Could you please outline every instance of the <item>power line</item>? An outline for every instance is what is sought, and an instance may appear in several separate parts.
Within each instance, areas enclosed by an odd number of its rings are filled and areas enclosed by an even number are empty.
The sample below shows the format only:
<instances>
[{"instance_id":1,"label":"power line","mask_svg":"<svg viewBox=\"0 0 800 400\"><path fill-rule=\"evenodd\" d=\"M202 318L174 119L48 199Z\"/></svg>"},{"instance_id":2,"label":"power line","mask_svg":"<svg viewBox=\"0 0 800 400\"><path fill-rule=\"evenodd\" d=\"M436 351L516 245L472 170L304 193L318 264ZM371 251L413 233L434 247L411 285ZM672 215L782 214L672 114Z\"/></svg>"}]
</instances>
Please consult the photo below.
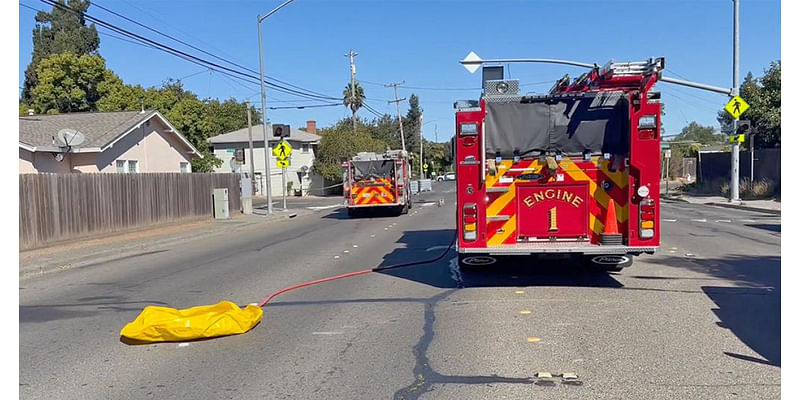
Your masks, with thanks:
<instances>
[{"instance_id":1,"label":"power line","mask_svg":"<svg viewBox=\"0 0 800 400\"><path fill-rule=\"evenodd\" d=\"M159 42L152 40L124 29L100 19L92 16L86 13L81 13L52 0L39 0L54 7L57 7L81 15L86 19L123 35L151 45L155 46L160 50L196 64L206 66L213 70L222 73L230 72L228 75L239 79L248 78L257 82L260 80L257 76L248 74L234 69L223 66L176 49ZM302 92L282 86L270 81L265 80L265 84L271 86L274 90L299 97L305 97L312 100L338 100L338 98L317 95Z\"/></svg>"},{"instance_id":2,"label":"power line","mask_svg":"<svg viewBox=\"0 0 800 400\"><path fill-rule=\"evenodd\" d=\"M141 23L126 16L104 7L94 2L94 6L123 19L148 30L187 46L202 53L227 63L238 67L255 74L257 71L222 57L216 55L195 46L182 40ZM330 96L309 90L278 79L276 78L264 75L266 77L303 91L325 97L330 97Z\"/></svg>"},{"instance_id":3,"label":"power line","mask_svg":"<svg viewBox=\"0 0 800 400\"><path fill-rule=\"evenodd\" d=\"M296 109L313 108L326 107L339 106L342 104L336 103L333 103L329 104L310 105L290 106L266 107L271 110L288 109Z\"/></svg>"}]
</instances>

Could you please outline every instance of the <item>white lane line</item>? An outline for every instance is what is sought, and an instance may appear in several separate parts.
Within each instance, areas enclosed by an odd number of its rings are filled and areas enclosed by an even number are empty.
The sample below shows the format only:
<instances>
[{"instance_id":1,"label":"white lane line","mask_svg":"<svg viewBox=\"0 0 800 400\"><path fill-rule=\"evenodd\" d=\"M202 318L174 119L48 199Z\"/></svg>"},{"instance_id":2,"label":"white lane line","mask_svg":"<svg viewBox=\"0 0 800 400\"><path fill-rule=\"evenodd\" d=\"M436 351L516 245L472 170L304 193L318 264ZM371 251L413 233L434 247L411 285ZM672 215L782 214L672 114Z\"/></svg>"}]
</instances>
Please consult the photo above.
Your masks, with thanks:
<instances>
[{"instance_id":1,"label":"white lane line","mask_svg":"<svg viewBox=\"0 0 800 400\"><path fill-rule=\"evenodd\" d=\"M663 221L668 222L677 222L677 220L675 219L663 219Z\"/></svg>"},{"instance_id":2,"label":"white lane line","mask_svg":"<svg viewBox=\"0 0 800 400\"><path fill-rule=\"evenodd\" d=\"M358 248L359 247L356 243L355 245L354 243L353 248Z\"/></svg>"},{"instance_id":3,"label":"white lane line","mask_svg":"<svg viewBox=\"0 0 800 400\"><path fill-rule=\"evenodd\" d=\"M336 207L338 207L341 205L335 204L334 205L320 206L311 206L307 207L308 209L315 210L321 210L328 209Z\"/></svg>"},{"instance_id":4,"label":"white lane line","mask_svg":"<svg viewBox=\"0 0 800 400\"><path fill-rule=\"evenodd\" d=\"M345 250L342 252L346 253L349 253L349 250Z\"/></svg>"},{"instance_id":5,"label":"white lane line","mask_svg":"<svg viewBox=\"0 0 800 400\"><path fill-rule=\"evenodd\" d=\"M718 222L730 223L731 221L732 220L727 220L723 219L722 220L718 220L714 221L717 222L720 223Z\"/></svg>"},{"instance_id":6,"label":"white lane line","mask_svg":"<svg viewBox=\"0 0 800 400\"><path fill-rule=\"evenodd\" d=\"M375 236L376 235L372 234L371 233L370 238L374 238Z\"/></svg>"},{"instance_id":7,"label":"white lane line","mask_svg":"<svg viewBox=\"0 0 800 400\"><path fill-rule=\"evenodd\" d=\"M341 257L339 255L335 255L334 258L334 259L338 259Z\"/></svg>"},{"instance_id":8,"label":"white lane line","mask_svg":"<svg viewBox=\"0 0 800 400\"><path fill-rule=\"evenodd\" d=\"M181 343L179 344L178 345L179 348L183 347L187 347L191 345L188 343Z\"/></svg>"},{"instance_id":9,"label":"white lane line","mask_svg":"<svg viewBox=\"0 0 800 400\"><path fill-rule=\"evenodd\" d=\"M707 219L703 218L704 219L692 219L692 221L697 222L707 222Z\"/></svg>"},{"instance_id":10,"label":"white lane line","mask_svg":"<svg viewBox=\"0 0 800 400\"><path fill-rule=\"evenodd\" d=\"M312 335L339 335L345 333L341 331L322 331L320 332L312 332Z\"/></svg>"},{"instance_id":11,"label":"white lane line","mask_svg":"<svg viewBox=\"0 0 800 400\"><path fill-rule=\"evenodd\" d=\"M420 205L423 207L433 206L436 203L424 203Z\"/></svg>"},{"instance_id":12,"label":"white lane line","mask_svg":"<svg viewBox=\"0 0 800 400\"><path fill-rule=\"evenodd\" d=\"M739 221L742 221L740 222L749 223L754 223L757 221L750 219L743 219Z\"/></svg>"}]
</instances>

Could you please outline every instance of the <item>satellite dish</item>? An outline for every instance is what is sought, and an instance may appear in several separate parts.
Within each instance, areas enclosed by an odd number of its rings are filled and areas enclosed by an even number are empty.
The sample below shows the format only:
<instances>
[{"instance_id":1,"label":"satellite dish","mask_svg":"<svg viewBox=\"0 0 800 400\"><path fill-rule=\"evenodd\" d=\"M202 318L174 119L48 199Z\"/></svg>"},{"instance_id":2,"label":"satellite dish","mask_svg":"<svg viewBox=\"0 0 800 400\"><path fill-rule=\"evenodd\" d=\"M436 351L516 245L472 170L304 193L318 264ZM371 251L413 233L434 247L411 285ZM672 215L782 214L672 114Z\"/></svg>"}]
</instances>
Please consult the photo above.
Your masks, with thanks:
<instances>
[{"instance_id":1,"label":"satellite dish","mask_svg":"<svg viewBox=\"0 0 800 400\"><path fill-rule=\"evenodd\" d=\"M81 144L85 141L85 135L74 129L66 128L58 131L57 137L61 144L66 147L70 147L77 146Z\"/></svg>"}]
</instances>

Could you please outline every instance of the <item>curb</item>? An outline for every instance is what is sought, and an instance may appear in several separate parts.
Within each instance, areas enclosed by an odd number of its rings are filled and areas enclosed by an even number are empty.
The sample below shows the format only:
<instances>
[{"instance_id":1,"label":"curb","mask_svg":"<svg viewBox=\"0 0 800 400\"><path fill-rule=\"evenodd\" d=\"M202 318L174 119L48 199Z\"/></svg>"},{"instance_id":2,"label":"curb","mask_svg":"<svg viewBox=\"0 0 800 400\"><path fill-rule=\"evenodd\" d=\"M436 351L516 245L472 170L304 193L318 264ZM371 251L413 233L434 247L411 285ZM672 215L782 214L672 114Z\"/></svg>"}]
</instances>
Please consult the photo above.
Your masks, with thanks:
<instances>
[{"instance_id":1,"label":"curb","mask_svg":"<svg viewBox=\"0 0 800 400\"><path fill-rule=\"evenodd\" d=\"M740 205L735 205L723 203L704 203L707 204L722 207L746 210L750 211L766 213L776 215L781 215L781 210L766 209L762 208L752 207Z\"/></svg>"}]
</instances>

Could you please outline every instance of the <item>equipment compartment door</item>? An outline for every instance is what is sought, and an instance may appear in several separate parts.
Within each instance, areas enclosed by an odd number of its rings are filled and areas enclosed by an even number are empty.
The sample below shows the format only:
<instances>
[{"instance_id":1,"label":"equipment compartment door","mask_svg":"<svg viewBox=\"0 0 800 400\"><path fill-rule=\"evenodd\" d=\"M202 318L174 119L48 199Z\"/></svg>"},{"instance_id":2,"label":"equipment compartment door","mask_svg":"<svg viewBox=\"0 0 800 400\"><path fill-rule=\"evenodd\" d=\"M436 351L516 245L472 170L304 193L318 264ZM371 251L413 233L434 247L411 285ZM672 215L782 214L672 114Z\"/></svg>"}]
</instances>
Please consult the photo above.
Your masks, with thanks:
<instances>
[{"instance_id":1,"label":"equipment compartment door","mask_svg":"<svg viewBox=\"0 0 800 400\"><path fill-rule=\"evenodd\" d=\"M519 240L555 238L583 238L588 237L588 189L585 183L578 184L540 185L523 185L517 186L516 200L517 204L517 231Z\"/></svg>"}]
</instances>

